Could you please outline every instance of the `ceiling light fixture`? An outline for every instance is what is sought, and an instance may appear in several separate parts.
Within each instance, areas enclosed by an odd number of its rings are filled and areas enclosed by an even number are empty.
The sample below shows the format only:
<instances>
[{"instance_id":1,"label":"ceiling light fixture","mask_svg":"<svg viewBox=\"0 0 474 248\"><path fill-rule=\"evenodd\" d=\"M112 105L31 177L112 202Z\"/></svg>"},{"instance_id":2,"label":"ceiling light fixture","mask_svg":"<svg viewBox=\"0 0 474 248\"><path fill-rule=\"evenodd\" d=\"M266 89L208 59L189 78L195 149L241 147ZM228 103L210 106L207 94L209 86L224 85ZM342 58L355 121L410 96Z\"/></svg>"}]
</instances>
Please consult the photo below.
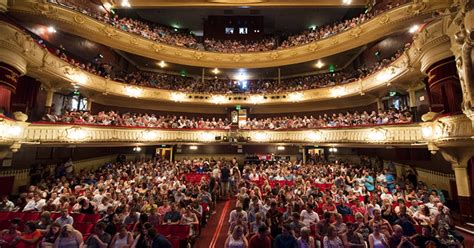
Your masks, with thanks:
<instances>
[{"instance_id":1,"label":"ceiling light fixture","mask_svg":"<svg viewBox=\"0 0 474 248\"><path fill-rule=\"evenodd\" d=\"M283 146L279 146L278 145L277 150L281 151L285 150L285 147Z\"/></svg>"},{"instance_id":2,"label":"ceiling light fixture","mask_svg":"<svg viewBox=\"0 0 474 248\"><path fill-rule=\"evenodd\" d=\"M112 6L109 2L105 2L103 5L103 8L107 11L111 11L109 10L113 7Z\"/></svg>"},{"instance_id":3,"label":"ceiling light fixture","mask_svg":"<svg viewBox=\"0 0 474 248\"><path fill-rule=\"evenodd\" d=\"M197 146L193 145L188 147L190 148L188 149L192 150L196 150L199 148Z\"/></svg>"},{"instance_id":4,"label":"ceiling light fixture","mask_svg":"<svg viewBox=\"0 0 474 248\"><path fill-rule=\"evenodd\" d=\"M162 68L163 68L167 66L166 62L165 61L161 61L157 64Z\"/></svg>"},{"instance_id":5,"label":"ceiling light fixture","mask_svg":"<svg viewBox=\"0 0 474 248\"><path fill-rule=\"evenodd\" d=\"M321 69L325 64L320 60L318 60L318 62L314 65L319 69Z\"/></svg>"},{"instance_id":6,"label":"ceiling light fixture","mask_svg":"<svg viewBox=\"0 0 474 248\"><path fill-rule=\"evenodd\" d=\"M262 95L252 95L249 97L249 101L254 104L259 104L263 102L264 100L264 96Z\"/></svg>"},{"instance_id":7,"label":"ceiling light fixture","mask_svg":"<svg viewBox=\"0 0 474 248\"><path fill-rule=\"evenodd\" d=\"M186 99L186 94L181 92L171 92L171 96L170 94L171 101L172 100L176 102L180 102Z\"/></svg>"},{"instance_id":8,"label":"ceiling light fixture","mask_svg":"<svg viewBox=\"0 0 474 248\"><path fill-rule=\"evenodd\" d=\"M216 75L220 73L220 70L218 68L214 68L212 71L212 73Z\"/></svg>"},{"instance_id":9,"label":"ceiling light fixture","mask_svg":"<svg viewBox=\"0 0 474 248\"><path fill-rule=\"evenodd\" d=\"M121 5L123 7L130 8L131 6L128 0L122 0Z\"/></svg>"},{"instance_id":10,"label":"ceiling light fixture","mask_svg":"<svg viewBox=\"0 0 474 248\"><path fill-rule=\"evenodd\" d=\"M413 34L414 33L416 33L419 29L419 25L416 24L414 25L411 27L410 26L409 32Z\"/></svg>"},{"instance_id":11,"label":"ceiling light fixture","mask_svg":"<svg viewBox=\"0 0 474 248\"><path fill-rule=\"evenodd\" d=\"M352 2L352 0L343 0L343 4L348 5L350 5Z\"/></svg>"},{"instance_id":12,"label":"ceiling light fixture","mask_svg":"<svg viewBox=\"0 0 474 248\"><path fill-rule=\"evenodd\" d=\"M49 26L47 29L48 32L51 33L56 33L57 31L53 26Z\"/></svg>"},{"instance_id":13,"label":"ceiling light fixture","mask_svg":"<svg viewBox=\"0 0 474 248\"><path fill-rule=\"evenodd\" d=\"M298 102L302 100L303 100L303 98L304 94L301 92L293 92L288 95L288 100L292 102Z\"/></svg>"}]
</instances>

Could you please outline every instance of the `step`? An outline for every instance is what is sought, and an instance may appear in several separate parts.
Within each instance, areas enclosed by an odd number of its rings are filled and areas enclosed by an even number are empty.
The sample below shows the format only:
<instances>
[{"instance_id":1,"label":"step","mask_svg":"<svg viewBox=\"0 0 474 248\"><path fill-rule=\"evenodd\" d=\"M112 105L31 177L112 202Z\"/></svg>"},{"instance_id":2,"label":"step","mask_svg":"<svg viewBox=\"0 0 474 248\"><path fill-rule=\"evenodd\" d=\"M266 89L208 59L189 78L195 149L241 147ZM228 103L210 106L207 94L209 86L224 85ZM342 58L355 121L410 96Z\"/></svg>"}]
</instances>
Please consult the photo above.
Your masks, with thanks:
<instances>
[{"instance_id":1,"label":"step","mask_svg":"<svg viewBox=\"0 0 474 248\"><path fill-rule=\"evenodd\" d=\"M474 231L463 227L461 226L456 225L455 228L461 231L465 232L469 234L474 235Z\"/></svg>"}]
</instances>

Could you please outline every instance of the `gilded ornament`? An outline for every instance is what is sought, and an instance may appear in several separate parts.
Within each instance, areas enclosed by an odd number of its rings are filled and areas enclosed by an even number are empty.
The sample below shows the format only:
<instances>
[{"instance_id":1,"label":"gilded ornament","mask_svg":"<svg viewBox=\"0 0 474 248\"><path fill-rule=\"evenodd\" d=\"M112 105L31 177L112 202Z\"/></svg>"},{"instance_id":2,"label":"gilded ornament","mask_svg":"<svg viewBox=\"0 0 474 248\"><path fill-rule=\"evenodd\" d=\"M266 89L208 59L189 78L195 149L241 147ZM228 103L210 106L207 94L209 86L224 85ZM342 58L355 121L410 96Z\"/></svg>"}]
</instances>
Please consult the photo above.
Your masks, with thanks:
<instances>
[{"instance_id":1,"label":"gilded ornament","mask_svg":"<svg viewBox=\"0 0 474 248\"><path fill-rule=\"evenodd\" d=\"M201 58L205 55L201 52L194 52L193 55L197 60L201 60Z\"/></svg>"},{"instance_id":2,"label":"gilded ornament","mask_svg":"<svg viewBox=\"0 0 474 248\"><path fill-rule=\"evenodd\" d=\"M235 62L239 62L241 60L242 56L238 54L235 54L232 58L233 61Z\"/></svg>"},{"instance_id":3,"label":"gilded ornament","mask_svg":"<svg viewBox=\"0 0 474 248\"><path fill-rule=\"evenodd\" d=\"M53 15L57 13L57 11L52 5L40 3L36 3L31 6L31 7L35 12L40 14L43 15L49 16Z\"/></svg>"},{"instance_id":4,"label":"gilded ornament","mask_svg":"<svg viewBox=\"0 0 474 248\"><path fill-rule=\"evenodd\" d=\"M421 13L427 6L425 2L421 0L416 0L408 7L407 11L411 14L412 14L416 15Z\"/></svg>"},{"instance_id":5,"label":"gilded ornament","mask_svg":"<svg viewBox=\"0 0 474 248\"><path fill-rule=\"evenodd\" d=\"M339 43L339 39L338 39L334 37L331 41L332 46L333 45L337 45Z\"/></svg>"},{"instance_id":6,"label":"gilded ornament","mask_svg":"<svg viewBox=\"0 0 474 248\"><path fill-rule=\"evenodd\" d=\"M155 43L154 42L151 46L151 47L154 51L158 53L159 52L162 50L163 50L163 46L159 44Z\"/></svg>"},{"instance_id":7,"label":"gilded ornament","mask_svg":"<svg viewBox=\"0 0 474 248\"><path fill-rule=\"evenodd\" d=\"M106 26L100 30L102 31L102 32L106 34L106 36L110 38L117 35L117 31L113 28L108 26Z\"/></svg>"},{"instance_id":8,"label":"gilded ornament","mask_svg":"<svg viewBox=\"0 0 474 248\"><path fill-rule=\"evenodd\" d=\"M382 14L379 18L379 20L378 20L380 24L385 24L389 22L390 21L390 17L386 14Z\"/></svg>"},{"instance_id":9,"label":"gilded ornament","mask_svg":"<svg viewBox=\"0 0 474 248\"><path fill-rule=\"evenodd\" d=\"M311 43L308 47L308 49L312 52L314 52L319 49L319 44L316 42Z\"/></svg>"},{"instance_id":10,"label":"gilded ornament","mask_svg":"<svg viewBox=\"0 0 474 248\"><path fill-rule=\"evenodd\" d=\"M274 60L278 58L279 57L279 53L277 52L271 52L270 55L270 57Z\"/></svg>"},{"instance_id":11,"label":"gilded ornament","mask_svg":"<svg viewBox=\"0 0 474 248\"><path fill-rule=\"evenodd\" d=\"M77 15L74 15L74 18L73 18L75 22L80 23L78 24L83 24L85 22L85 18L83 16L79 15L75 14Z\"/></svg>"},{"instance_id":12,"label":"gilded ornament","mask_svg":"<svg viewBox=\"0 0 474 248\"><path fill-rule=\"evenodd\" d=\"M134 37L131 37L130 39L130 43L134 45L137 45L139 43L138 38Z\"/></svg>"},{"instance_id":13,"label":"gilded ornament","mask_svg":"<svg viewBox=\"0 0 474 248\"><path fill-rule=\"evenodd\" d=\"M362 32L362 28L359 26L357 26L350 31L350 35L356 38L358 38Z\"/></svg>"}]
</instances>

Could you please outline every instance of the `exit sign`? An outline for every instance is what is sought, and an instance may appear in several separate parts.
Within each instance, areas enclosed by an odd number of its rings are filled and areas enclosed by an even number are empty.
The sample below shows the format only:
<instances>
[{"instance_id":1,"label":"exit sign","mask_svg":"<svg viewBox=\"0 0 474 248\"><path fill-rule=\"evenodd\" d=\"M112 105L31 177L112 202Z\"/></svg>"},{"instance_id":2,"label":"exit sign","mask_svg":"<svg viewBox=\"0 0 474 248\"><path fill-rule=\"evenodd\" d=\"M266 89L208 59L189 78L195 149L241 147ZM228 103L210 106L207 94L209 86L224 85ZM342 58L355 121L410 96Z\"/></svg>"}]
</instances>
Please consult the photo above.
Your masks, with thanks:
<instances>
[{"instance_id":1,"label":"exit sign","mask_svg":"<svg viewBox=\"0 0 474 248\"><path fill-rule=\"evenodd\" d=\"M241 110L241 105L236 105L236 110Z\"/></svg>"}]
</instances>

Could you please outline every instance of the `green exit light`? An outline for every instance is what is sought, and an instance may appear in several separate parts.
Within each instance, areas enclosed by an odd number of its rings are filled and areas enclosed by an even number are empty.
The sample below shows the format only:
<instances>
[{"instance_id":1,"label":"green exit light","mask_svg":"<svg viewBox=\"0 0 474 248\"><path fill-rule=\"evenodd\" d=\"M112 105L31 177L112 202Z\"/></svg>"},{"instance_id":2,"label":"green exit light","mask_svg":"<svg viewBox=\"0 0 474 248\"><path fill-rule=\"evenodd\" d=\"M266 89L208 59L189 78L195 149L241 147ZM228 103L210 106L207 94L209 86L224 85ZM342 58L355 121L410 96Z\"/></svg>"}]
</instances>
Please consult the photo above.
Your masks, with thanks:
<instances>
[{"instance_id":1,"label":"green exit light","mask_svg":"<svg viewBox=\"0 0 474 248\"><path fill-rule=\"evenodd\" d=\"M241 105L236 105L236 110L241 110Z\"/></svg>"},{"instance_id":2,"label":"green exit light","mask_svg":"<svg viewBox=\"0 0 474 248\"><path fill-rule=\"evenodd\" d=\"M333 73L334 71L335 73L335 66L332 64L330 64L329 67L329 72Z\"/></svg>"},{"instance_id":3,"label":"green exit light","mask_svg":"<svg viewBox=\"0 0 474 248\"><path fill-rule=\"evenodd\" d=\"M389 96L393 97L394 96L398 93L394 91L390 91L389 94Z\"/></svg>"}]
</instances>

